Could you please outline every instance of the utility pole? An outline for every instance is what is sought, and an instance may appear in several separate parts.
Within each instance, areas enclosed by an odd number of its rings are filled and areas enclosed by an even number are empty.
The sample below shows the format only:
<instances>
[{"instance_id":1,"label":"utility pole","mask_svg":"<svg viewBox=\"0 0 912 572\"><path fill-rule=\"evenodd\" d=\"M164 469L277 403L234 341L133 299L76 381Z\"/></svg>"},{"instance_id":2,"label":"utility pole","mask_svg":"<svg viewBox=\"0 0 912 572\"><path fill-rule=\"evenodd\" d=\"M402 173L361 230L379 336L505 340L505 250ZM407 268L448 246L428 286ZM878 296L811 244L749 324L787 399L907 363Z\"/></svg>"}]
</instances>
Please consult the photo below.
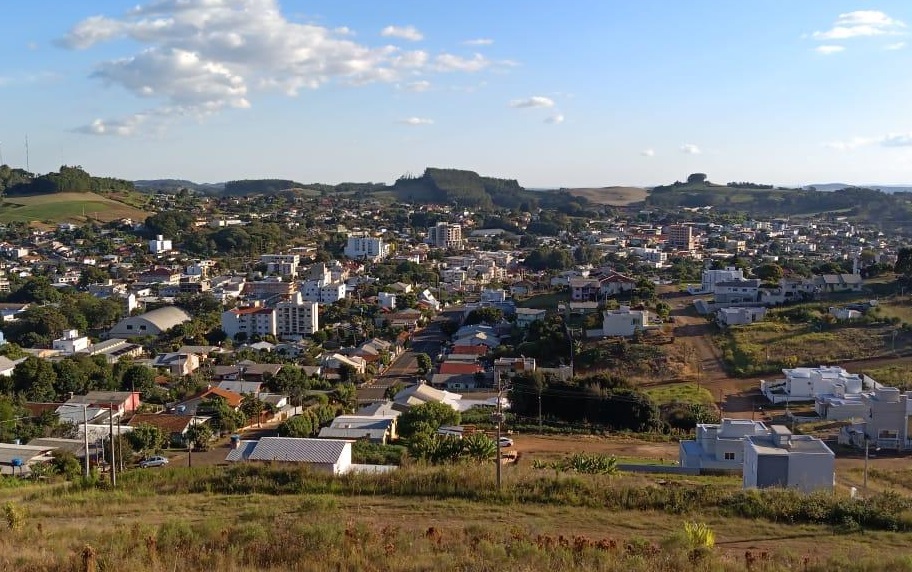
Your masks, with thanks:
<instances>
[{"instance_id":1,"label":"utility pole","mask_svg":"<svg viewBox=\"0 0 912 572\"><path fill-rule=\"evenodd\" d=\"M116 465L116 455L115 457L116 450L114 438L113 421L113 415L114 405L111 401L109 412L109 432L111 444L111 453L112 459L110 464L111 474L111 481L112 487L116 487L116 474L117 470Z\"/></svg>"},{"instance_id":2,"label":"utility pole","mask_svg":"<svg viewBox=\"0 0 912 572\"><path fill-rule=\"evenodd\" d=\"M496 425L496 489L500 493L502 481L501 447L502 427L503 416L502 409L502 390L501 377L499 372L495 372L497 391L497 397L496 412L492 417Z\"/></svg>"},{"instance_id":3,"label":"utility pole","mask_svg":"<svg viewBox=\"0 0 912 572\"><path fill-rule=\"evenodd\" d=\"M542 409L542 396L543 386L539 386L538 397L538 412L539 430L541 434L543 432Z\"/></svg>"},{"instance_id":4,"label":"utility pole","mask_svg":"<svg viewBox=\"0 0 912 572\"><path fill-rule=\"evenodd\" d=\"M88 478L90 474L89 441L88 437L87 420L87 404L83 404L84 436L85 460L85 476Z\"/></svg>"}]
</instances>

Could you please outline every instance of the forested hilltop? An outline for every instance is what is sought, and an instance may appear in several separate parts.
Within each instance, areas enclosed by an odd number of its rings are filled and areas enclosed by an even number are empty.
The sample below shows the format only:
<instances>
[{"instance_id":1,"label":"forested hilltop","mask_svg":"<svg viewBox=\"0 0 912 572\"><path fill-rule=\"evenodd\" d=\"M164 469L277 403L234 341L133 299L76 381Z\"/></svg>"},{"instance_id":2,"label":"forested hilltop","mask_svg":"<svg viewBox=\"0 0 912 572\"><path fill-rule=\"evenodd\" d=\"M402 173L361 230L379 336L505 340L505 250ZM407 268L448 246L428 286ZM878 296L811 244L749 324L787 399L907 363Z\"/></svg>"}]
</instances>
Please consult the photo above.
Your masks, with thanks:
<instances>
[{"instance_id":1,"label":"forested hilltop","mask_svg":"<svg viewBox=\"0 0 912 572\"><path fill-rule=\"evenodd\" d=\"M25 170L2 165L0 169L0 190L3 194L11 196L19 195L61 193L68 192L91 192L98 193L131 191L135 190L133 183L129 181L110 177L96 177L89 174L78 166L61 166L58 172L53 172L37 176Z\"/></svg>"}]
</instances>

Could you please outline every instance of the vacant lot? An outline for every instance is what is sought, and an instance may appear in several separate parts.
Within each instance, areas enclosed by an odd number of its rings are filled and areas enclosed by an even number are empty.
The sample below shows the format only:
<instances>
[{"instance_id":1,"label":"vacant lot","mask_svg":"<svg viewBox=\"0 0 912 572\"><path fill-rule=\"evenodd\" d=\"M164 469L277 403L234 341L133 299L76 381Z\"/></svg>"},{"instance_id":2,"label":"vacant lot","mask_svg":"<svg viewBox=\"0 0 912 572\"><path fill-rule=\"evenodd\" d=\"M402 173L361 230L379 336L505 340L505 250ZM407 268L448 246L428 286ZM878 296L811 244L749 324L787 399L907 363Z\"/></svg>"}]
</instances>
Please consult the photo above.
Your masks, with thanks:
<instances>
[{"instance_id":1,"label":"vacant lot","mask_svg":"<svg viewBox=\"0 0 912 572\"><path fill-rule=\"evenodd\" d=\"M648 195L648 191L645 188L635 187L610 186L612 187L592 188L580 188L568 189L569 193L575 196L581 196L595 203L616 206L626 206L630 204L644 201Z\"/></svg>"},{"instance_id":2,"label":"vacant lot","mask_svg":"<svg viewBox=\"0 0 912 572\"><path fill-rule=\"evenodd\" d=\"M749 325L733 327L719 336L719 344L723 351L723 359L734 376L748 376L800 365L837 363L843 361L864 359L880 355L889 350L890 341L890 328L883 326L824 326L809 324L794 324L770 322L761 322Z\"/></svg>"},{"instance_id":3,"label":"vacant lot","mask_svg":"<svg viewBox=\"0 0 912 572\"><path fill-rule=\"evenodd\" d=\"M126 204L92 193L55 193L53 194L5 197L0 207L0 222L35 222L52 223L68 221L79 222L91 219L107 222L124 218L129 218L140 221L149 216L146 212Z\"/></svg>"},{"instance_id":4,"label":"vacant lot","mask_svg":"<svg viewBox=\"0 0 912 572\"><path fill-rule=\"evenodd\" d=\"M568 291L559 292L544 293L531 296L517 301L517 306L525 308L543 309L552 311L556 310L559 304L566 304L570 302L570 295Z\"/></svg>"},{"instance_id":5,"label":"vacant lot","mask_svg":"<svg viewBox=\"0 0 912 572\"><path fill-rule=\"evenodd\" d=\"M677 382L644 388L644 391L656 404L661 405L675 402L708 405L713 405L714 401L714 397L709 390L692 382Z\"/></svg>"}]
</instances>

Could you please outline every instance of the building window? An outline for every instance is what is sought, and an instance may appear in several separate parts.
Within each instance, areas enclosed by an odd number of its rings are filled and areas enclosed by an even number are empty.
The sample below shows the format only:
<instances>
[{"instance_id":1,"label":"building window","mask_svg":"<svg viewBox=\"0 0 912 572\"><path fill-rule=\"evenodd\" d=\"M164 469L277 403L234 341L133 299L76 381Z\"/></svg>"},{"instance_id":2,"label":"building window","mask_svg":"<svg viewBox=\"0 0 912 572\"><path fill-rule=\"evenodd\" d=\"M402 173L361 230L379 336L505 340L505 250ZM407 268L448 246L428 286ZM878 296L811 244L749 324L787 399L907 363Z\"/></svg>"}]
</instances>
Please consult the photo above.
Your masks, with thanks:
<instances>
[{"instance_id":1,"label":"building window","mask_svg":"<svg viewBox=\"0 0 912 572\"><path fill-rule=\"evenodd\" d=\"M724 460L731 461L735 460L735 453L733 452L725 452L724 455Z\"/></svg>"}]
</instances>

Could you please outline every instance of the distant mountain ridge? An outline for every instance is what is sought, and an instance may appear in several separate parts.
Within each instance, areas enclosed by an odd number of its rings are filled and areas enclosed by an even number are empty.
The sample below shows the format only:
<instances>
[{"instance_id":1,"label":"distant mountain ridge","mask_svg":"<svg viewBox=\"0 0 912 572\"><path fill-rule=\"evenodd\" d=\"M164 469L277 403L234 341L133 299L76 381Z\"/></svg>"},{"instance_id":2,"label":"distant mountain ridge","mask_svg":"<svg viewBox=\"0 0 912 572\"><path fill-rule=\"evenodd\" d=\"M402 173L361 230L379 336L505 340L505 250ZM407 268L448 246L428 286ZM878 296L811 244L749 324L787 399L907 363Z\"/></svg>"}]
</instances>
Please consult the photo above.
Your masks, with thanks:
<instances>
[{"instance_id":1,"label":"distant mountain ridge","mask_svg":"<svg viewBox=\"0 0 912 572\"><path fill-rule=\"evenodd\" d=\"M136 180L132 182L138 190L152 190L175 191L184 188L196 191L203 191L222 190L225 186L225 182L217 183L197 183L192 181L180 179L154 179L150 180Z\"/></svg>"}]
</instances>

